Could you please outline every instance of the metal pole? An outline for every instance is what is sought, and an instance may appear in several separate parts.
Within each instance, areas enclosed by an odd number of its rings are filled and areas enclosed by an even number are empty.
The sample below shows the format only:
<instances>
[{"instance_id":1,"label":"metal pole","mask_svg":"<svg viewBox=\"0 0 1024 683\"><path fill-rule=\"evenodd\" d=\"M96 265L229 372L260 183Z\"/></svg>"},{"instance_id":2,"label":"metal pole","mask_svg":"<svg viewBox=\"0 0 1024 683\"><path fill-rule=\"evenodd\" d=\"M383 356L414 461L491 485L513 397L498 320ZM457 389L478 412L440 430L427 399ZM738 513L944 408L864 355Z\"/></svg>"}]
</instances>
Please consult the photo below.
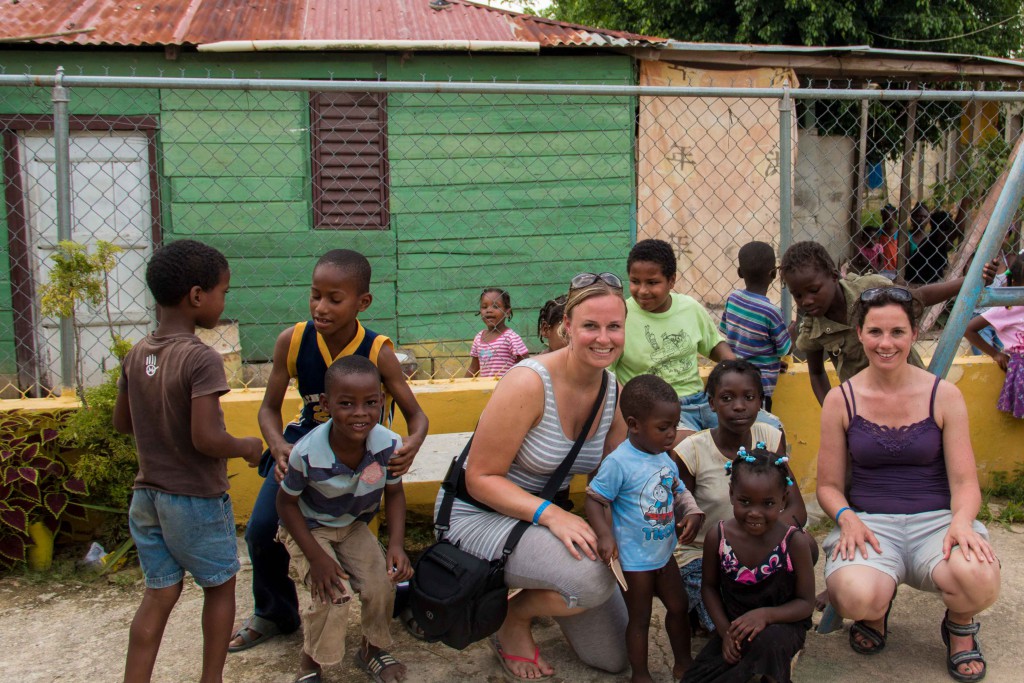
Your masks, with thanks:
<instances>
[{"instance_id":1,"label":"metal pole","mask_svg":"<svg viewBox=\"0 0 1024 683\"><path fill-rule=\"evenodd\" d=\"M906 104L907 121L904 140L903 153L901 164L901 177L898 216L897 239L897 280L906 278L905 270L907 259L909 255L908 249L909 235L908 219L910 214L911 196L911 172L913 156L916 120L917 101L912 100Z\"/></svg>"},{"instance_id":2,"label":"metal pole","mask_svg":"<svg viewBox=\"0 0 1024 683\"><path fill-rule=\"evenodd\" d=\"M55 155L57 230L58 241L68 241L72 239L71 225L70 188L69 119L68 107L69 95L67 88L63 86L64 68L59 66L56 73L56 78L52 93ZM76 386L75 377L75 338L72 319L64 317L60 322L60 358L62 386L66 389Z\"/></svg>"},{"instance_id":3,"label":"metal pole","mask_svg":"<svg viewBox=\"0 0 1024 683\"><path fill-rule=\"evenodd\" d=\"M784 253L793 242L792 227L792 102L790 97L789 82L786 78L783 87L783 96L779 103L780 143L779 167L780 173L780 253ZM781 299L781 305L783 313L783 318L787 323L791 320L792 307L788 291L783 284Z\"/></svg>"},{"instance_id":4,"label":"metal pole","mask_svg":"<svg viewBox=\"0 0 1024 683\"><path fill-rule=\"evenodd\" d=\"M865 98L861 103L857 174L854 186L854 214L851 219L850 236L858 235L862 228L862 220L866 182L867 135L869 120L869 101Z\"/></svg>"},{"instance_id":5,"label":"metal pole","mask_svg":"<svg viewBox=\"0 0 1024 683\"><path fill-rule=\"evenodd\" d=\"M981 275L984 265L995 257L998 253L1011 220L1024 195L1024 146L1015 157L990 219L978 246L975 257L971 264L928 369L938 376L945 376L955 356L961 339L984 288ZM1013 288L1004 296L1011 297L1021 289Z\"/></svg>"}]
</instances>

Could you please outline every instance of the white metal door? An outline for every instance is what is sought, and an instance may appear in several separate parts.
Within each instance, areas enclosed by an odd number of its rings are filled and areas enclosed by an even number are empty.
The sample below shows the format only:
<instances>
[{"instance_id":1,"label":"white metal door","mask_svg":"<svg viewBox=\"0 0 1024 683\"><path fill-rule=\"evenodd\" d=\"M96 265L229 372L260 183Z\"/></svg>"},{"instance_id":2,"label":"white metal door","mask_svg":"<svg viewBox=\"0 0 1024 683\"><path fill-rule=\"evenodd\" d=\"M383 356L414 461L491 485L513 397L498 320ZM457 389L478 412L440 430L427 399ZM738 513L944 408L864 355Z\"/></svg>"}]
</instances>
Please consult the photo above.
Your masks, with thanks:
<instances>
[{"instance_id":1,"label":"white metal door","mask_svg":"<svg viewBox=\"0 0 1024 683\"><path fill-rule=\"evenodd\" d=\"M109 299L106 306L93 307L82 305L75 311L81 337L84 375L86 386L103 381L103 372L117 364L109 351L108 309L114 332L137 342L151 329L153 306L144 279L145 266L152 251L152 225L148 137L135 133L108 133L74 132L70 137L72 241L87 245L91 254L98 240L110 242L123 250L116 258L116 265L109 275ZM55 149L53 136L25 134L19 138L29 237L30 268L36 285L35 342L38 367L49 376L39 378L44 385L60 385L60 345L59 320L43 317L38 313L39 285L48 281L52 255L57 243Z\"/></svg>"}]
</instances>

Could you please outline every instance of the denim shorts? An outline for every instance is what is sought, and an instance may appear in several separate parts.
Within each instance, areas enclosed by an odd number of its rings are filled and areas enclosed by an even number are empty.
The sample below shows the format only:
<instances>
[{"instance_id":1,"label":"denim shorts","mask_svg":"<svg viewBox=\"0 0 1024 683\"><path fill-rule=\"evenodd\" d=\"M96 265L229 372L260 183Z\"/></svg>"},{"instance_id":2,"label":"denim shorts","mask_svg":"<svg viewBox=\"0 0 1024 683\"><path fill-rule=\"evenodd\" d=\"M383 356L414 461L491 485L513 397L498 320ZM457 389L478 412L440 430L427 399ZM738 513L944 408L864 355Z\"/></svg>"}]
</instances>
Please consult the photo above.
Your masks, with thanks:
<instances>
[{"instance_id":1,"label":"denim shorts","mask_svg":"<svg viewBox=\"0 0 1024 683\"><path fill-rule=\"evenodd\" d=\"M695 432L718 427L718 417L709 405L706 392L701 392L680 398L681 412L678 428ZM775 415L760 408L756 421L765 423L782 431L782 423Z\"/></svg>"},{"instance_id":2,"label":"denim shorts","mask_svg":"<svg viewBox=\"0 0 1024 683\"><path fill-rule=\"evenodd\" d=\"M239 569L233 511L229 495L211 498L171 494L152 489L135 489L129 511L129 527L137 548L147 587L154 589L166 588L182 582L185 570L191 573L197 584L203 588L219 586L232 578Z\"/></svg>"}]
</instances>

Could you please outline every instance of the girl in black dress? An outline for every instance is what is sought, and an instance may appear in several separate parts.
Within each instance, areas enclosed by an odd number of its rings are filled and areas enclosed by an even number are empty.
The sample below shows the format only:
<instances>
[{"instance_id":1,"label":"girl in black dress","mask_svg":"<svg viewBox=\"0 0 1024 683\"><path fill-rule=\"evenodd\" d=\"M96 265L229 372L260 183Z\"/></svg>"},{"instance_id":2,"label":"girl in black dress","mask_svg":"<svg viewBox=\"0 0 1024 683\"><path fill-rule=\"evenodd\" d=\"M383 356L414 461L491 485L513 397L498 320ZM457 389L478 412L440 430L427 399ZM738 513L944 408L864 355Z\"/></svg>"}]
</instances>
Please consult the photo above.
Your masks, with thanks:
<instances>
[{"instance_id":1,"label":"girl in black dress","mask_svg":"<svg viewBox=\"0 0 1024 683\"><path fill-rule=\"evenodd\" d=\"M788 458L767 451L761 442L749 453L742 447L735 459L725 466L731 475L730 490L734 519L723 521L707 535L704 544L702 597L717 630L683 677L684 683L746 683L753 677L780 683L790 682L791 660L803 647L814 603L814 579L810 545L805 534L779 520L780 514L788 505L792 485L786 466Z\"/></svg>"}]
</instances>

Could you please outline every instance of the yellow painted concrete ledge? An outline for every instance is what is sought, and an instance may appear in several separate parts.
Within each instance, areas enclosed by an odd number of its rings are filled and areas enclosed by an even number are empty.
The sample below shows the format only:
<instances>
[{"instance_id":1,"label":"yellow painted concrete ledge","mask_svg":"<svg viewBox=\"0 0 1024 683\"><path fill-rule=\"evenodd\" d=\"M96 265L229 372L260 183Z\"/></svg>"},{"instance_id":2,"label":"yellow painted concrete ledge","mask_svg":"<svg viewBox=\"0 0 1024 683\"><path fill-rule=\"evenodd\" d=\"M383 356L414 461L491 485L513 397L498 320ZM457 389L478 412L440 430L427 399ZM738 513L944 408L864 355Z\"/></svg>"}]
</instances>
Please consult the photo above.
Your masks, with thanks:
<instances>
[{"instance_id":1,"label":"yellow painted concrete ledge","mask_svg":"<svg viewBox=\"0 0 1024 683\"><path fill-rule=\"evenodd\" d=\"M958 386L965 397L969 414L971 433L980 478L984 484L995 471L1012 471L1024 462L1024 422L997 410L995 406L1005 375L988 357L964 357L956 360L947 378ZM797 365L781 377L774 397L774 411L784 423L791 452L791 465L803 493L812 495L816 482L816 457L819 444L820 408L812 393L804 365ZM496 383L493 379L455 379L440 381L415 381L411 383L417 398L430 419L431 435L472 431ZM232 391L221 399L227 428L234 435L259 435L257 412L264 393L260 389ZM231 490L237 522L246 523L262 481L254 471L238 460L229 463ZM430 515L439 483L435 481L407 481L406 493L410 511ZM53 399L0 400L0 412L14 409L45 410L78 405L73 397ZM289 417L298 411L299 395L292 389L285 399L284 414ZM395 431L405 434L406 426L400 415L396 419ZM582 493L582 479L572 489L578 495ZM457 456L458 450L454 448L448 457Z\"/></svg>"}]
</instances>

